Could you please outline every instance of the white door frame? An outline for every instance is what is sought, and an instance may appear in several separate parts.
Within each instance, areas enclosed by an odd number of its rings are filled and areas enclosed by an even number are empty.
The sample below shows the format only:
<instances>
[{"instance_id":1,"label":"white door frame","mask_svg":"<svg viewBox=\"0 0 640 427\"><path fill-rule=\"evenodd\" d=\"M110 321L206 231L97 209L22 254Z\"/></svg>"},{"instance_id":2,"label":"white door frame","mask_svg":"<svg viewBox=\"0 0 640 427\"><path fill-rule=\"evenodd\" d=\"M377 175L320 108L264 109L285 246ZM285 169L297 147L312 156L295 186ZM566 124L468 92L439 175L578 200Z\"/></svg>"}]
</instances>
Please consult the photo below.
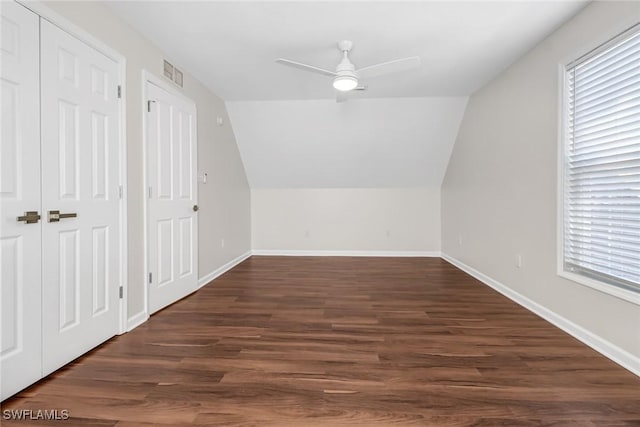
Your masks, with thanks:
<instances>
[{"instance_id":1,"label":"white door frame","mask_svg":"<svg viewBox=\"0 0 640 427\"><path fill-rule=\"evenodd\" d=\"M119 185L122 190L119 206L120 234L120 285L123 289L123 296L120 300L119 307L119 333L121 334L127 331L128 268L128 256L127 243L128 239L127 216L127 179L126 126L126 58L121 54L93 36L85 30L78 26L40 2L36 1L16 0L16 2L83 42L95 49L118 64L118 84L121 88L121 98L118 104L119 126L118 136L119 160Z\"/></svg>"},{"instance_id":2,"label":"white door frame","mask_svg":"<svg viewBox=\"0 0 640 427\"><path fill-rule=\"evenodd\" d=\"M147 134L148 118L147 120L148 98L147 87L149 83L157 86L171 94L193 105L196 112L196 127L195 131L196 149L198 144L197 127L197 104L165 79L159 77L143 68L142 73L142 95L141 100L143 143L143 184L142 191L144 195L143 212L143 231L144 235L143 240L144 262L143 268L144 272L142 280L144 284L144 295L145 319L149 319L149 254L148 209L149 200L148 193L148 141ZM196 278L198 278L199 271L197 259L195 265L196 273ZM198 186L194 188L196 200L198 200ZM198 157L196 150L196 161L195 170L197 174L198 168L197 161ZM195 233L198 233L199 221L196 221Z\"/></svg>"}]
</instances>

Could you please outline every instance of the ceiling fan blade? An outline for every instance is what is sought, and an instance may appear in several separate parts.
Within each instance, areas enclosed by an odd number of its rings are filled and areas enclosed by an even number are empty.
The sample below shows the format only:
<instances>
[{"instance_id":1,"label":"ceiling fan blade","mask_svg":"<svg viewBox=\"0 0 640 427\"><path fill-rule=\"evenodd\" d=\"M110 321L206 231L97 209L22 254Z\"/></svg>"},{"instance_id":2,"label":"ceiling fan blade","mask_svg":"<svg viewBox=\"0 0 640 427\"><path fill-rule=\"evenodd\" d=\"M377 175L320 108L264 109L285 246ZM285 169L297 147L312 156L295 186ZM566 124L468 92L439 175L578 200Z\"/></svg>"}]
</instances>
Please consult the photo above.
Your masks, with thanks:
<instances>
[{"instance_id":1,"label":"ceiling fan blade","mask_svg":"<svg viewBox=\"0 0 640 427\"><path fill-rule=\"evenodd\" d=\"M300 69L306 71L308 71L328 76L336 76L336 73L328 70L323 69L313 66L281 58L280 58L275 61L278 63Z\"/></svg>"},{"instance_id":2,"label":"ceiling fan blade","mask_svg":"<svg viewBox=\"0 0 640 427\"><path fill-rule=\"evenodd\" d=\"M420 67L421 63L420 57L415 56L395 60L364 67L356 71L359 76L367 78L414 69Z\"/></svg>"}]
</instances>

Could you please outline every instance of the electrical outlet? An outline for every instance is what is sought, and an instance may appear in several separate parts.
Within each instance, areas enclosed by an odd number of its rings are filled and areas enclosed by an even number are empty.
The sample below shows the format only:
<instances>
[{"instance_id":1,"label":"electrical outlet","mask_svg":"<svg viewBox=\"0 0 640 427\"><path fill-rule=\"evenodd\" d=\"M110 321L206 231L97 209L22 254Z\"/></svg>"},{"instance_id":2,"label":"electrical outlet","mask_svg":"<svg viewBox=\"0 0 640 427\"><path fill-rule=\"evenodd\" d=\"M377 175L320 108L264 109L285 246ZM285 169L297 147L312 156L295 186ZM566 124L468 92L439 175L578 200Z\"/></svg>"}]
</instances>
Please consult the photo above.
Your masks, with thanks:
<instances>
[{"instance_id":1,"label":"electrical outlet","mask_svg":"<svg viewBox=\"0 0 640 427\"><path fill-rule=\"evenodd\" d=\"M459 246L462 246L463 245L463 241L461 233L458 237L458 242Z\"/></svg>"},{"instance_id":2,"label":"electrical outlet","mask_svg":"<svg viewBox=\"0 0 640 427\"><path fill-rule=\"evenodd\" d=\"M305 238L309 238L310 234L310 231L309 230L305 230L304 236Z\"/></svg>"},{"instance_id":3,"label":"electrical outlet","mask_svg":"<svg viewBox=\"0 0 640 427\"><path fill-rule=\"evenodd\" d=\"M390 230L386 230L386 237L389 238L390 238L391 235Z\"/></svg>"},{"instance_id":4,"label":"electrical outlet","mask_svg":"<svg viewBox=\"0 0 640 427\"><path fill-rule=\"evenodd\" d=\"M521 268L522 266L522 256L521 254L517 254L516 257L516 266L517 268Z\"/></svg>"},{"instance_id":5,"label":"electrical outlet","mask_svg":"<svg viewBox=\"0 0 640 427\"><path fill-rule=\"evenodd\" d=\"M225 246L225 242L224 237L222 240L221 238L221 242L220 245L221 243L221 248L224 248Z\"/></svg>"}]
</instances>

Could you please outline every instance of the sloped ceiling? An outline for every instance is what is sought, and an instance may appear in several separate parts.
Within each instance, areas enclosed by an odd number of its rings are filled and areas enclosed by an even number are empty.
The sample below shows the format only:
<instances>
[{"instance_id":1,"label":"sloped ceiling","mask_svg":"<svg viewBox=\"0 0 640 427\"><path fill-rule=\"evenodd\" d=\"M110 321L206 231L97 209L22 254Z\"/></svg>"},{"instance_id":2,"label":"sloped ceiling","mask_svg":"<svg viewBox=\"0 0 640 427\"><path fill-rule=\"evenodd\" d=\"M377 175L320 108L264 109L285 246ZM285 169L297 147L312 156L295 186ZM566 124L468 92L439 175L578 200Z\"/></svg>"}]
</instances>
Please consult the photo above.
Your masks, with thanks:
<instances>
[{"instance_id":1,"label":"sloped ceiling","mask_svg":"<svg viewBox=\"0 0 640 427\"><path fill-rule=\"evenodd\" d=\"M238 141L250 184L254 188L409 187L440 186L466 104L467 97L452 98L398 98L355 100L339 104L332 100L288 101L244 101L228 102L227 106Z\"/></svg>"},{"instance_id":2,"label":"sloped ceiling","mask_svg":"<svg viewBox=\"0 0 640 427\"><path fill-rule=\"evenodd\" d=\"M584 1L302 1L213 1L105 2L110 8L165 51L176 65L188 71L225 100L250 182L253 188L282 187L362 187L439 186L453 145L467 96L485 84L588 3ZM285 67L274 62L276 58L283 57L329 69L334 69L341 57L334 44L342 38L354 41L351 59L359 67L407 56L420 55L423 65L419 70L367 80L368 91L353 94L353 99L343 105L334 103L335 93L329 78Z\"/></svg>"}]
</instances>

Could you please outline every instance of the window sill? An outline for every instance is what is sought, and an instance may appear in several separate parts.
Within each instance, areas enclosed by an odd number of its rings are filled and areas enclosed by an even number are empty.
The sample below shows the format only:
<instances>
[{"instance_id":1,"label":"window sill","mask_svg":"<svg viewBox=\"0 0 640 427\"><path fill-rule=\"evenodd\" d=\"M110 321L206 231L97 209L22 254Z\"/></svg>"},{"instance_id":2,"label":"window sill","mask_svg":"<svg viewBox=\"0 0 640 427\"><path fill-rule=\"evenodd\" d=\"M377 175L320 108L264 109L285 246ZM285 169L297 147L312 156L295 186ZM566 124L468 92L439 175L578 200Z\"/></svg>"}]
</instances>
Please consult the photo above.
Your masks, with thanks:
<instances>
[{"instance_id":1,"label":"window sill","mask_svg":"<svg viewBox=\"0 0 640 427\"><path fill-rule=\"evenodd\" d=\"M640 292L636 292L605 283L600 281L562 270L558 272L559 276L582 285L586 286L601 292L637 305L640 306Z\"/></svg>"}]
</instances>

